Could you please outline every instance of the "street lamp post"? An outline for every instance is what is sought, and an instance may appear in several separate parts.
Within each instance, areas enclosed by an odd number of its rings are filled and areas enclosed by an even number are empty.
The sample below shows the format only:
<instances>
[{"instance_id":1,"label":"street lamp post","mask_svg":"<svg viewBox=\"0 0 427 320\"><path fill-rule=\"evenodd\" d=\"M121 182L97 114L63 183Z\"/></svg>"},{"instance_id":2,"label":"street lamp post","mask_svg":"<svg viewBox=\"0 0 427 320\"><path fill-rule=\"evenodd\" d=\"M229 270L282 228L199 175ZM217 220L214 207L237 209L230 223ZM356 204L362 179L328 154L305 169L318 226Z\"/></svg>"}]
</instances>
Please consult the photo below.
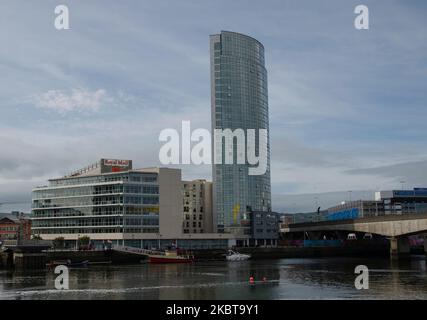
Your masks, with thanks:
<instances>
[{"instance_id":1,"label":"street lamp post","mask_svg":"<svg viewBox=\"0 0 427 320\"><path fill-rule=\"evenodd\" d=\"M158 239L158 246L160 252L161 249L161 238L162 236L159 232L158 234L159 238Z\"/></svg>"}]
</instances>

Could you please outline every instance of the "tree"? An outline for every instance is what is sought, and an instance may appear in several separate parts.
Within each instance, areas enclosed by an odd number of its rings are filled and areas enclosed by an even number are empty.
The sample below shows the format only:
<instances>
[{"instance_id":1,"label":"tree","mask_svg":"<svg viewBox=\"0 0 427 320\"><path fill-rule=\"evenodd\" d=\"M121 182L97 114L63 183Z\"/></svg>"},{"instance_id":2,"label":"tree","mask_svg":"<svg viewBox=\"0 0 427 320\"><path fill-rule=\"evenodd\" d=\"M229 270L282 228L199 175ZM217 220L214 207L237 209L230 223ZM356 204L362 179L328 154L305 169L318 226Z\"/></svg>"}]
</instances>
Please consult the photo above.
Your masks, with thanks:
<instances>
[{"instance_id":1,"label":"tree","mask_svg":"<svg viewBox=\"0 0 427 320\"><path fill-rule=\"evenodd\" d=\"M39 235L32 235L32 239L35 240L43 240L41 236Z\"/></svg>"},{"instance_id":2,"label":"tree","mask_svg":"<svg viewBox=\"0 0 427 320\"><path fill-rule=\"evenodd\" d=\"M87 250L89 246L90 242L90 237L88 236L83 236L78 238L78 248L81 249Z\"/></svg>"},{"instance_id":3,"label":"tree","mask_svg":"<svg viewBox=\"0 0 427 320\"><path fill-rule=\"evenodd\" d=\"M62 237L58 237L53 240L53 247L56 249L63 249L65 245L65 239Z\"/></svg>"}]
</instances>

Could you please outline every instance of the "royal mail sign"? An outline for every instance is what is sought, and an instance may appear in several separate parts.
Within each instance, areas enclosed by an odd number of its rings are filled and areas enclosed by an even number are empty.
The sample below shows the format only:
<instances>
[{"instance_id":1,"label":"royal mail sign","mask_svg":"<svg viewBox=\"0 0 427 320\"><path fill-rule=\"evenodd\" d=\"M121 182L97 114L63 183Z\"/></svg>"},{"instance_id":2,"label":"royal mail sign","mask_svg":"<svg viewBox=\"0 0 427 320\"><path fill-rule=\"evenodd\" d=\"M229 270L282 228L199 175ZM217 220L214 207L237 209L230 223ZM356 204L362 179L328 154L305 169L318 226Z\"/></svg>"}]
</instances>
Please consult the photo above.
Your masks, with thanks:
<instances>
[{"instance_id":1,"label":"royal mail sign","mask_svg":"<svg viewBox=\"0 0 427 320\"><path fill-rule=\"evenodd\" d=\"M113 166L128 167L130 162L129 160L111 159L104 159L103 162L104 165L107 166Z\"/></svg>"}]
</instances>

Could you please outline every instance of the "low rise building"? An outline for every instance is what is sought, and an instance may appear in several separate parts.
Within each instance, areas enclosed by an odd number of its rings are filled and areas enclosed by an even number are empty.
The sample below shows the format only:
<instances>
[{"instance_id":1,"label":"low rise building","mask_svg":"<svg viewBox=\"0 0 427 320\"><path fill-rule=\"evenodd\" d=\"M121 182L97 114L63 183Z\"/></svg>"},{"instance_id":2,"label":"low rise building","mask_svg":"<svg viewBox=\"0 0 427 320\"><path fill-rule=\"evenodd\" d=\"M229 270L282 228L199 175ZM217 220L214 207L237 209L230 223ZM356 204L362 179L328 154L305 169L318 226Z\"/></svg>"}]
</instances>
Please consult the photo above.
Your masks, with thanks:
<instances>
[{"instance_id":1,"label":"low rise building","mask_svg":"<svg viewBox=\"0 0 427 320\"><path fill-rule=\"evenodd\" d=\"M273 246L277 245L277 241L279 237L279 221L278 214L274 212L254 211L250 213L251 237L249 244L251 246Z\"/></svg>"},{"instance_id":2,"label":"low rise building","mask_svg":"<svg viewBox=\"0 0 427 320\"><path fill-rule=\"evenodd\" d=\"M32 233L46 240L53 240L57 238L64 238L65 244L71 247L77 246L78 239L84 236L89 237L93 246L101 248L106 241L114 244L145 248L178 246L182 248L226 248L235 244L236 240L232 235L223 235L205 232L205 228L210 231L207 222L201 225L198 231L203 229L204 233L190 234L183 234L183 186L180 169L162 168L152 168L132 169L132 160L102 159L100 161L64 177L49 180L49 185L33 189L32 209ZM205 196L201 196L197 206L199 213L203 199L204 206L209 206ZM201 186L207 191L207 184L199 181L197 189L200 195Z\"/></svg>"},{"instance_id":3,"label":"low rise building","mask_svg":"<svg viewBox=\"0 0 427 320\"><path fill-rule=\"evenodd\" d=\"M213 233L214 231L213 227L212 204L212 182L201 179L182 182L183 204L183 233Z\"/></svg>"},{"instance_id":4,"label":"low rise building","mask_svg":"<svg viewBox=\"0 0 427 320\"><path fill-rule=\"evenodd\" d=\"M16 212L12 212L12 214L0 214L0 240L31 240L31 220L27 216L22 213Z\"/></svg>"},{"instance_id":5,"label":"low rise building","mask_svg":"<svg viewBox=\"0 0 427 320\"><path fill-rule=\"evenodd\" d=\"M415 188L412 190L400 190L380 191L375 193L375 199L382 202L384 206L384 214L408 214L427 213L427 188Z\"/></svg>"},{"instance_id":6,"label":"low rise building","mask_svg":"<svg viewBox=\"0 0 427 320\"><path fill-rule=\"evenodd\" d=\"M339 205L329 208L328 211L327 220L336 220L351 219L396 214L408 214L427 213L427 188L415 188L412 190L398 190L380 191L375 193L375 200L361 200L345 202Z\"/></svg>"},{"instance_id":7,"label":"low rise building","mask_svg":"<svg viewBox=\"0 0 427 320\"><path fill-rule=\"evenodd\" d=\"M384 205L382 201L364 200L359 200L355 201L344 202L339 205L332 207L327 210L326 220L340 220L361 218L366 217L379 216L384 215Z\"/></svg>"},{"instance_id":8,"label":"low rise building","mask_svg":"<svg viewBox=\"0 0 427 320\"><path fill-rule=\"evenodd\" d=\"M294 223L295 218L295 214L287 213L280 213L279 215L278 213L279 225L279 229L283 229L289 226L289 224L290 224Z\"/></svg>"}]
</instances>

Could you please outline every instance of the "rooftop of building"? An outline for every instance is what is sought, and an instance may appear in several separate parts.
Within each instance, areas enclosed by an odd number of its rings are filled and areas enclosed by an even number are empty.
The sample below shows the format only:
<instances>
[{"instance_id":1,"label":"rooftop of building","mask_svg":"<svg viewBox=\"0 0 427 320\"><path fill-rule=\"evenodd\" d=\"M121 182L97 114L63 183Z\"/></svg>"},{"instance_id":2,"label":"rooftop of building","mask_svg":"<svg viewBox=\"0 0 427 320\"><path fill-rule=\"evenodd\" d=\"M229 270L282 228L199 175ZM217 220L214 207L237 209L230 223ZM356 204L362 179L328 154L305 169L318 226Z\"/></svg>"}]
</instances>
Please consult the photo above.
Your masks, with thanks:
<instances>
[{"instance_id":1,"label":"rooftop of building","mask_svg":"<svg viewBox=\"0 0 427 320\"><path fill-rule=\"evenodd\" d=\"M13 212L11 213L0 213L0 221L4 219L8 219L16 223L19 223L20 219L29 219L29 215L21 212Z\"/></svg>"},{"instance_id":2,"label":"rooftop of building","mask_svg":"<svg viewBox=\"0 0 427 320\"><path fill-rule=\"evenodd\" d=\"M32 189L34 191L52 188L52 183L64 180L72 180L81 178L101 176L117 175L121 174L134 173L147 173L145 174L153 173L158 174L162 170L169 170L178 171L182 170L177 168L161 167L148 167L142 168L132 169L132 160L108 159L101 159L101 160L91 165L79 170L75 171L68 175L61 177L48 179L50 185L40 185ZM105 165L105 161L109 163L116 161L129 161L128 165L124 165L121 167L116 167L113 163L113 165ZM110 166L110 169L106 169L107 166ZM68 187L66 186L59 186L62 187Z\"/></svg>"},{"instance_id":3,"label":"rooftop of building","mask_svg":"<svg viewBox=\"0 0 427 320\"><path fill-rule=\"evenodd\" d=\"M418 197L416 198L423 197L423 198L427 197L427 188L424 188L416 187L412 189L391 190L379 191L375 193L375 196L376 200L389 199L389 198L400 197Z\"/></svg>"},{"instance_id":4,"label":"rooftop of building","mask_svg":"<svg viewBox=\"0 0 427 320\"><path fill-rule=\"evenodd\" d=\"M116 159L104 159L104 158L90 165L75 171L69 174L62 177L49 179L48 181L54 181L68 179L75 179L83 177L87 177L103 175L116 174L133 172L138 173L158 173L160 169L171 169L173 168L161 167L149 167L133 169L132 166L132 160ZM179 169L173 169L176 170L181 170Z\"/></svg>"},{"instance_id":5,"label":"rooftop of building","mask_svg":"<svg viewBox=\"0 0 427 320\"><path fill-rule=\"evenodd\" d=\"M252 40L256 42L264 49L264 47L262 43L258 40L251 36L241 33L232 31L222 30L220 31L222 32L215 34L211 34L211 36L215 36L223 34L232 34L240 36L251 39Z\"/></svg>"}]
</instances>

